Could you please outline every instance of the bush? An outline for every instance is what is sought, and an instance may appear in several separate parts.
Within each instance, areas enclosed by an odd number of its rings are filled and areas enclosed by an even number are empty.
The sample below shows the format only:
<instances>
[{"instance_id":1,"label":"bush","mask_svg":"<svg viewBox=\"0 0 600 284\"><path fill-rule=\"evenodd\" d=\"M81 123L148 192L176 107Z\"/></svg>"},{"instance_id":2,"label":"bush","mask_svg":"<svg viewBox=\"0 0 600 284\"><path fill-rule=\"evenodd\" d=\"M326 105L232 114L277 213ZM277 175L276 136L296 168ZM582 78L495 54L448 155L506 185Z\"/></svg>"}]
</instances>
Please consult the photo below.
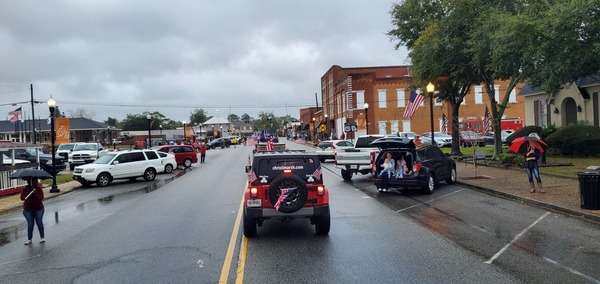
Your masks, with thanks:
<instances>
[{"instance_id":1,"label":"bush","mask_svg":"<svg viewBox=\"0 0 600 284\"><path fill-rule=\"evenodd\" d=\"M529 135L531 133L537 133L542 136L542 128L539 126L526 126L520 129L519 129L507 137L506 141L508 145L512 144L512 141L517 138L520 137Z\"/></svg>"},{"instance_id":2,"label":"bush","mask_svg":"<svg viewBox=\"0 0 600 284\"><path fill-rule=\"evenodd\" d=\"M553 153L567 156L590 157L600 157L600 147L596 147L600 144L600 128L594 126L578 124L574 124L559 129L545 139L550 149L551 148Z\"/></svg>"},{"instance_id":3,"label":"bush","mask_svg":"<svg viewBox=\"0 0 600 284\"><path fill-rule=\"evenodd\" d=\"M517 155L513 153L505 153L500 155L499 160L502 164L509 165L519 166L524 164L524 157L521 155Z\"/></svg>"}]
</instances>

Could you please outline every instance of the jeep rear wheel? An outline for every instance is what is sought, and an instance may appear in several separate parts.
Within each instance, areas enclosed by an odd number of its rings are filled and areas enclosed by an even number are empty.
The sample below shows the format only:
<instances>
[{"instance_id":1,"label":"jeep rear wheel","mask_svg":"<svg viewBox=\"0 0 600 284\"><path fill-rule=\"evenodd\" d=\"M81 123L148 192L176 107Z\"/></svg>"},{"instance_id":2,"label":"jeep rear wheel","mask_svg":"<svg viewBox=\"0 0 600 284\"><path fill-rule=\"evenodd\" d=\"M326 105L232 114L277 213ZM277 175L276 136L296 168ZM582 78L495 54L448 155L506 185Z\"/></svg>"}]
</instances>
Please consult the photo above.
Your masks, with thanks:
<instances>
[{"instance_id":1,"label":"jeep rear wheel","mask_svg":"<svg viewBox=\"0 0 600 284\"><path fill-rule=\"evenodd\" d=\"M319 235L326 235L329 233L330 229L330 214L326 214L326 215L315 217L314 221L316 233Z\"/></svg>"},{"instance_id":2,"label":"jeep rear wheel","mask_svg":"<svg viewBox=\"0 0 600 284\"><path fill-rule=\"evenodd\" d=\"M280 203L278 211L285 213L292 213L298 211L305 205L308 194L306 184L300 177L293 175L283 175L275 178L270 186L268 194L269 196L269 200L274 207L277 202L281 194L282 190L292 190Z\"/></svg>"},{"instance_id":3,"label":"jeep rear wheel","mask_svg":"<svg viewBox=\"0 0 600 284\"><path fill-rule=\"evenodd\" d=\"M347 181L350 181L352 178L352 172L351 172L347 170L341 170L341 174L343 179Z\"/></svg>"},{"instance_id":4,"label":"jeep rear wheel","mask_svg":"<svg viewBox=\"0 0 600 284\"><path fill-rule=\"evenodd\" d=\"M96 182L97 186L100 187L104 187L110 184L111 182L111 176L107 173L102 173L97 177Z\"/></svg>"},{"instance_id":5,"label":"jeep rear wheel","mask_svg":"<svg viewBox=\"0 0 600 284\"><path fill-rule=\"evenodd\" d=\"M144 180L149 181L151 181L155 179L156 177L156 170L152 169L154 168L148 168L150 169L146 169L145 173L144 171L144 177L143 175Z\"/></svg>"},{"instance_id":6,"label":"jeep rear wheel","mask_svg":"<svg viewBox=\"0 0 600 284\"><path fill-rule=\"evenodd\" d=\"M244 216L243 221L243 232L244 236L249 237L253 237L257 235L257 223L255 219L253 218L249 218Z\"/></svg>"}]
</instances>

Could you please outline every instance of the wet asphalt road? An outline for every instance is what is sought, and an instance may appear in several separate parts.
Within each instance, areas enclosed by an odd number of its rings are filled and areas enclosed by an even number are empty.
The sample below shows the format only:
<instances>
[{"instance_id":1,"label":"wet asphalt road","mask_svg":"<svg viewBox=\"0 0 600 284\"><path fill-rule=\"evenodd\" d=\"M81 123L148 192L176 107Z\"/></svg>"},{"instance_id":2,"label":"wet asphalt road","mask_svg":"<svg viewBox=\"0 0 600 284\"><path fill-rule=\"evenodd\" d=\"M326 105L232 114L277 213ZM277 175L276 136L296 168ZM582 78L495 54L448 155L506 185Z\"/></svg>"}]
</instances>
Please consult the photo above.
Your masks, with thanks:
<instances>
[{"instance_id":1,"label":"wet asphalt road","mask_svg":"<svg viewBox=\"0 0 600 284\"><path fill-rule=\"evenodd\" d=\"M400 193L379 193L365 176L354 176L351 182L343 181L331 162L324 164L324 178L331 195L332 227L329 236L317 236L307 220L296 220L290 223L265 222L254 239L243 239L240 230L235 231L242 190L246 180L243 169L251 152L249 147L208 150L206 164L200 165L171 182L160 182L158 188L144 181L119 183L108 187L79 190L47 201L45 219L48 243L40 245L35 232L33 247L24 247L25 223L20 212L0 216L0 283L160 283L217 283L225 274L227 282L232 283L237 279L249 283L441 283L599 283L600 225L491 196L459 186L440 185L431 196L413 190ZM309 147L289 143L288 148L313 150ZM232 236L236 236L233 249L228 255ZM173 176L160 175L159 179L168 179Z\"/></svg>"}]
</instances>

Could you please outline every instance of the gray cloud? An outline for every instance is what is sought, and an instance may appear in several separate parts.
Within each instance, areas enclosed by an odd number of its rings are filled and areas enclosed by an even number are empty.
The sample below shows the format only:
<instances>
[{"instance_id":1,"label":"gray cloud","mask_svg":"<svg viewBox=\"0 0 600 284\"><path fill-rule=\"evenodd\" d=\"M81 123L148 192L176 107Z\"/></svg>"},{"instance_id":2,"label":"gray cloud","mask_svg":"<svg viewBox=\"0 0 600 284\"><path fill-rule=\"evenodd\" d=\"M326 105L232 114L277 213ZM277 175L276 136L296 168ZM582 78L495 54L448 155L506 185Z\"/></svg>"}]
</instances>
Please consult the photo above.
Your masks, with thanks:
<instances>
[{"instance_id":1,"label":"gray cloud","mask_svg":"<svg viewBox=\"0 0 600 284\"><path fill-rule=\"evenodd\" d=\"M259 111L272 111L277 115L298 116L298 109L314 105L314 93L320 93L320 77L334 64L346 67L396 65L405 64L407 51L395 49L384 33L391 28L389 11L394 1L319 1L235 0L219 1L105 1L41 1L25 0L21 1L0 1L0 8L0 104L29 100L28 84L33 83L36 99L44 101L52 94L64 111L81 107L96 113L96 120L102 121L109 117L123 118L129 113L137 114L146 111L158 111L175 120L189 120L189 114L195 108L203 108L213 115L218 107L223 117L228 113L257 115ZM35 114L47 115L45 106L39 104ZM0 106L0 112L8 113L14 106Z\"/></svg>"}]
</instances>

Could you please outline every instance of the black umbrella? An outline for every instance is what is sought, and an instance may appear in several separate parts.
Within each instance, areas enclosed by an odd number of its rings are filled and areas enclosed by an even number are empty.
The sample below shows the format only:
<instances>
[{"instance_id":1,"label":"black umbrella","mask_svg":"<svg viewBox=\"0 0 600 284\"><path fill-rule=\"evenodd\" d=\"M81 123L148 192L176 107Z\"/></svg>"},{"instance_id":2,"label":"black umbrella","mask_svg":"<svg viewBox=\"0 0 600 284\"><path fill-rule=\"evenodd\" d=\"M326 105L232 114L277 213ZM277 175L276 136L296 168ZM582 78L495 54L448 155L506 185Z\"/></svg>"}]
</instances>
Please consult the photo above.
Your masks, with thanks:
<instances>
[{"instance_id":1,"label":"black umbrella","mask_svg":"<svg viewBox=\"0 0 600 284\"><path fill-rule=\"evenodd\" d=\"M28 169L20 170L10 175L10 179L22 179L27 180L33 178L41 179L45 179L52 178L52 175L43 170L35 169L30 169L32 168Z\"/></svg>"}]
</instances>

